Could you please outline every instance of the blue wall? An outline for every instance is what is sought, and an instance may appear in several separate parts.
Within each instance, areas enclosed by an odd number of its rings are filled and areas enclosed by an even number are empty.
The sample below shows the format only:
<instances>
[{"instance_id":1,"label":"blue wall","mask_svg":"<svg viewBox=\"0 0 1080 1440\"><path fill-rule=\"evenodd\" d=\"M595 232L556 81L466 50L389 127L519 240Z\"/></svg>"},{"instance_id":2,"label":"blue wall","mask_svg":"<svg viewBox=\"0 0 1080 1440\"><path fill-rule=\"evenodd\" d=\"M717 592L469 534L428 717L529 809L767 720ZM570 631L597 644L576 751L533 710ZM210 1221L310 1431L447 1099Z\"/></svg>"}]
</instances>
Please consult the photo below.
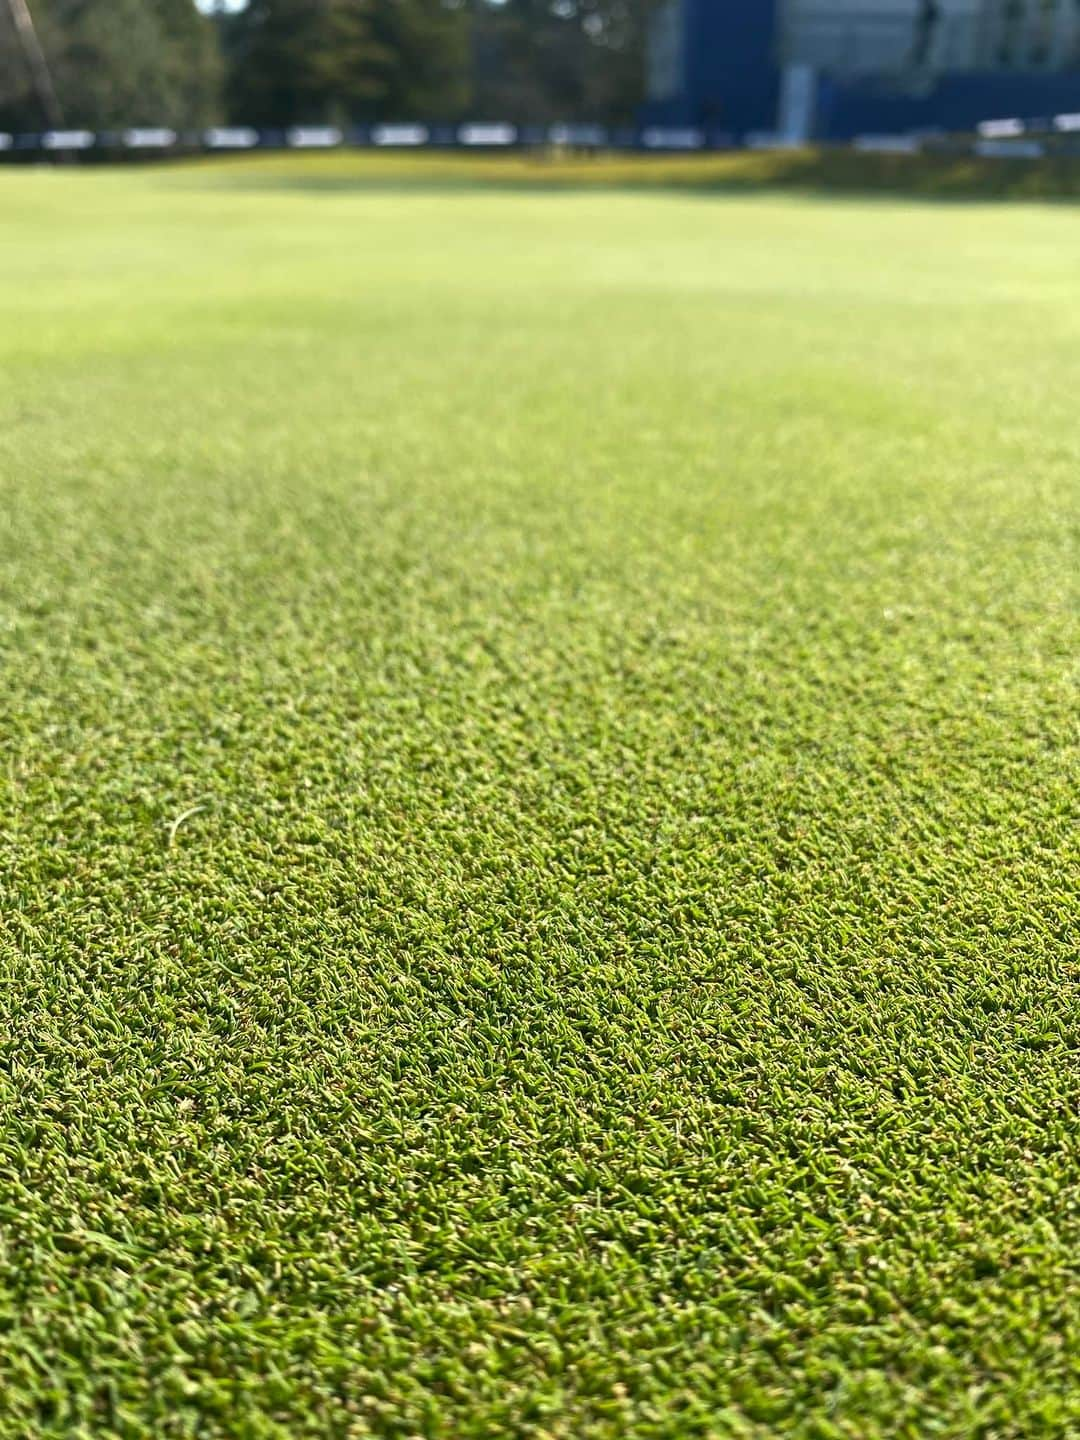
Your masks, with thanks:
<instances>
[{"instance_id":1,"label":"blue wall","mask_svg":"<svg viewBox=\"0 0 1080 1440\"><path fill-rule=\"evenodd\" d=\"M777 0L681 0L682 50L679 94L645 105L642 118L647 124L695 126L740 136L751 130L772 130L776 127L779 83L776 59ZM817 138L843 141L863 132L900 133L915 129L971 131L981 120L1012 116L1030 118L1065 111L1080 112L1080 72L1069 74L957 74L943 76L925 95L899 95L880 82L837 83L825 78L820 81L817 127Z\"/></svg>"},{"instance_id":2,"label":"blue wall","mask_svg":"<svg viewBox=\"0 0 1080 1440\"><path fill-rule=\"evenodd\" d=\"M1061 112L1080 112L1080 74L1034 74L970 73L944 76L925 96L894 95L871 83L839 85L824 78L820 85L818 112L818 133L821 139L847 140L860 133L898 133L921 129L938 129L954 132L972 131L981 120L1010 117L1035 118Z\"/></svg>"},{"instance_id":3,"label":"blue wall","mask_svg":"<svg viewBox=\"0 0 1080 1440\"><path fill-rule=\"evenodd\" d=\"M651 123L701 126L741 134L749 130L774 128L778 95L778 78L775 59L776 0L682 0L683 43L682 48L683 81L680 96L646 105L644 118Z\"/></svg>"}]
</instances>

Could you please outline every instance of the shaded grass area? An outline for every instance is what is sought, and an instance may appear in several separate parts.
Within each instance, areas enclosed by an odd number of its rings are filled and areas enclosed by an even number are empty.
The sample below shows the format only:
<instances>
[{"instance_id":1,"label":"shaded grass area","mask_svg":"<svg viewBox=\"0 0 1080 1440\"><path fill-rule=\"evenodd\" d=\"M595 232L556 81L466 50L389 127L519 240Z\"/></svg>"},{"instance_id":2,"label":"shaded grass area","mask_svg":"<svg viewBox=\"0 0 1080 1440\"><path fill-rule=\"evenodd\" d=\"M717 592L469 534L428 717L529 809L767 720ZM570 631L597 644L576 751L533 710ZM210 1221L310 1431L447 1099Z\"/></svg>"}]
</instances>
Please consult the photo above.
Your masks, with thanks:
<instances>
[{"instance_id":1,"label":"shaded grass area","mask_svg":"<svg viewBox=\"0 0 1080 1440\"><path fill-rule=\"evenodd\" d=\"M845 147L693 155L588 155L559 152L484 154L421 152L340 152L310 156L270 155L253 160L216 157L180 169L229 186L294 188L301 190L438 187L673 189L709 193L750 193L772 189L841 194L894 194L940 200L1068 200L1080 196L1080 159L1061 156L1036 160L992 159L942 153L911 155L854 151Z\"/></svg>"},{"instance_id":2,"label":"shaded grass area","mask_svg":"<svg viewBox=\"0 0 1080 1440\"><path fill-rule=\"evenodd\" d=\"M1076 221L1067 210L667 194L258 188L279 161L216 169L1 175L1 793L0 1416L9 1435L705 1437L1068 1436L1080 1428L1077 1141L1076 559L1078 434L1069 377L1077 343Z\"/></svg>"}]
</instances>

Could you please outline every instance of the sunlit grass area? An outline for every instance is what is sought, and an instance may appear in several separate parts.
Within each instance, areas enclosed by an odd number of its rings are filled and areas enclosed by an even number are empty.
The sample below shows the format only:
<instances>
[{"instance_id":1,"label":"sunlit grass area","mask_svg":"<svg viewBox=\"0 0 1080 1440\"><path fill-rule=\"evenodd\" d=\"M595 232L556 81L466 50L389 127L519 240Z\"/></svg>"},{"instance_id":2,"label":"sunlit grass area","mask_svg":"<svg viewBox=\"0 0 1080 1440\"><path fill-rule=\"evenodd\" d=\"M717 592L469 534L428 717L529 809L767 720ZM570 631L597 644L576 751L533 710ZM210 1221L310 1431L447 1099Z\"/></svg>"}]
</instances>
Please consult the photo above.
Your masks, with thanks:
<instances>
[{"instance_id":1,"label":"sunlit grass area","mask_svg":"<svg viewBox=\"0 0 1080 1440\"><path fill-rule=\"evenodd\" d=\"M492 171L413 157L0 174L0 793L0 1426L7 1436L807 1438L1068 1436L1080 1430L1080 1225L1076 808L1079 216L1064 208L650 190L466 185Z\"/></svg>"}]
</instances>

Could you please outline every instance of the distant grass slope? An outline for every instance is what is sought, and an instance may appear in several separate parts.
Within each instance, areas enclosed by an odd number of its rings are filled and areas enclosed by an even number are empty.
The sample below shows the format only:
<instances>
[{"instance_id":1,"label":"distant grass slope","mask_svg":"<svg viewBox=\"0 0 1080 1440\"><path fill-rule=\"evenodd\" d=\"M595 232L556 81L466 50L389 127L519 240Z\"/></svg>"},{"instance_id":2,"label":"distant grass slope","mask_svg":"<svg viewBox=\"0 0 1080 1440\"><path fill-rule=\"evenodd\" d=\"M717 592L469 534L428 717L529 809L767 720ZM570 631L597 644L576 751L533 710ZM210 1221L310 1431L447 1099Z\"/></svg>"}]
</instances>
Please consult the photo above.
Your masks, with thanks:
<instances>
[{"instance_id":1,"label":"distant grass slope","mask_svg":"<svg viewBox=\"0 0 1080 1440\"><path fill-rule=\"evenodd\" d=\"M1080 1432L1080 1007L1077 908L1078 218L1066 210L745 197L318 186L296 165L0 176L0 645L0 874L0 1432L6 1437L755 1437L1066 1437Z\"/></svg>"},{"instance_id":2,"label":"distant grass slope","mask_svg":"<svg viewBox=\"0 0 1080 1440\"><path fill-rule=\"evenodd\" d=\"M938 153L915 154L858 152L847 146L768 151L740 151L716 153L590 154L557 151L529 152L342 151L300 155L273 152L258 156L214 156L195 163L228 185L292 184L302 188L429 183L460 186L675 188L696 191L739 192L786 189L828 193L875 194L882 192L946 200L1080 199L1080 157L1051 156L1036 160L996 159Z\"/></svg>"}]
</instances>

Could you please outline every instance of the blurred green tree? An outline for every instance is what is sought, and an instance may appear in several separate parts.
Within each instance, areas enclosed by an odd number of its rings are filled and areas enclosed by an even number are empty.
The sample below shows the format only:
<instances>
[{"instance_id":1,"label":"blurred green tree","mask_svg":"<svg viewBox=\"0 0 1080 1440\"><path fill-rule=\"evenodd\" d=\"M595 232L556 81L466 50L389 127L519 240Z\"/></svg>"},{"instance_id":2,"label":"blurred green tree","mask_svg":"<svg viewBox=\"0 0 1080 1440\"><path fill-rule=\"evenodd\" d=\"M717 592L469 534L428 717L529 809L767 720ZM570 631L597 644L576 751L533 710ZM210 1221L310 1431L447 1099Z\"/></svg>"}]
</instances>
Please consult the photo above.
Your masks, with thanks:
<instances>
[{"instance_id":1,"label":"blurred green tree","mask_svg":"<svg viewBox=\"0 0 1080 1440\"><path fill-rule=\"evenodd\" d=\"M31 0L34 17L66 125L104 130L134 125L199 126L217 118L221 110L223 67L213 25L187 0ZM5 5L0 8L0 119L9 128L36 129L48 122Z\"/></svg>"},{"instance_id":2,"label":"blurred green tree","mask_svg":"<svg viewBox=\"0 0 1080 1440\"><path fill-rule=\"evenodd\" d=\"M230 112L237 121L267 125L432 115L451 116L461 109L467 94L468 25L465 12L439 0L254 0L242 12L222 18L230 70L229 95Z\"/></svg>"},{"instance_id":3,"label":"blurred green tree","mask_svg":"<svg viewBox=\"0 0 1080 1440\"><path fill-rule=\"evenodd\" d=\"M612 123L630 119L641 99L645 29L652 0L253 0L242 10L221 4L211 20L191 0L29 0L67 123L101 130L136 125L202 126L218 118L224 93L232 120L263 126L379 119L509 119L535 123L581 119ZM5 0L0 0L0 129L35 129L47 122Z\"/></svg>"},{"instance_id":4,"label":"blurred green tree","mask_svg":"<svg viewBox=\"0 0 1080 1440\"><path fill-rule=\"evenodd\" d=\"M582 120L609 123L631 120L643 97L645 33L653 0L507 0L503 3L473 0L473 110L483 118L505 117L534 122Z\"/></svg>"},{"instance_id":5,"label":"blurred green tree","mask_svg":"<svg viewBox=\"0 0 1080 1440\"><path fill-rule=\"evenodd\" d=\"M235 121L268 125L337 120L495 118L537 122L580 119L614 122L631 118L642 97L644 37L651 0L252 0L242 12L221 16L229 65L229 109Z\"/></svg>"}]
</instances>

